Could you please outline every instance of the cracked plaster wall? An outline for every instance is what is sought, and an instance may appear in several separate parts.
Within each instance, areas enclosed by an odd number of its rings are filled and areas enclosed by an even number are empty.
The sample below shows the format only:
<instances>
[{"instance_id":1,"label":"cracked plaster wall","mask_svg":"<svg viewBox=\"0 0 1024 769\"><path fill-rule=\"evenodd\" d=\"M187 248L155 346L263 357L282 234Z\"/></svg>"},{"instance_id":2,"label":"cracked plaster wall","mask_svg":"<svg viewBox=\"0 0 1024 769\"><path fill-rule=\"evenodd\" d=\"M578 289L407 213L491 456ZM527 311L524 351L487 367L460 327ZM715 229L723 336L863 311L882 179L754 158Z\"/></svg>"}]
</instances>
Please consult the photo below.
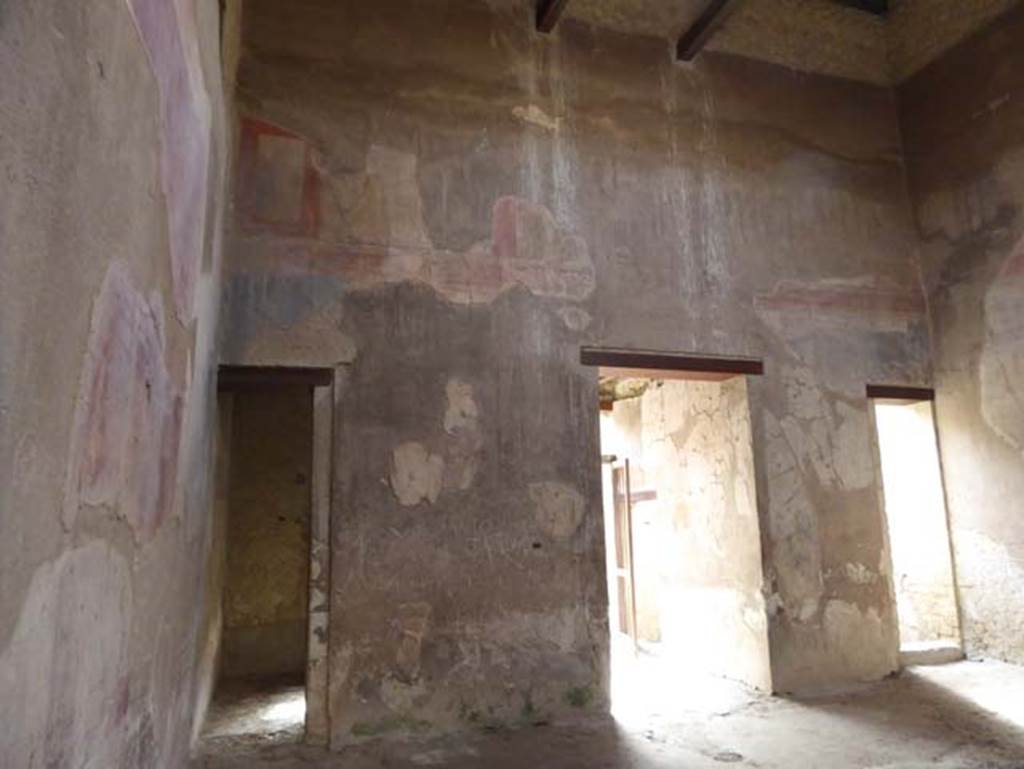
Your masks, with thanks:
<instances>
[{"instance_id":1,"label":"cracked plaster wall","mask_svg":"<svg viewBox=\"0 0 1024 769\"><path fill-rule=\"evenodd\" d=\"M1024 406L1024 328L1021 321L1024 296L1024 51L1019 44L1024 34L1024 8L1019 6L910 79L899 92L913 198L922 241L921 262L933 323L937 420L958 583L964 640L968 654L1024 662Z\"/></svg>"},{"instance_id":2,"label":"cracked plaster wall","mask_svg":"<svg viewBox=\"0 0 1024 769\"><path fill-rule=\"evenodd\" d=\"M315 0L294 4L249 0L239 90L242 117L237 207L224 307L224 362L340 365L336 423L331 641L332 733L335 746L371 734L527 720L605 704L607 641L597 424L597 372L577 365L582 343L764 357L768 374L750 388L774 683L780 691L816 689L882 677L897 665L894 611L887 581L851 579L848 563L882 575L886 559L865 381L929 382L925 326L899 149L896 106L891 91L716 54L679 68L645 41L569 24L554 39L534 35L528 16L469 3L423 8L391 1L362 6Z\"/></svg>"},{"instance_id":3,"label":"cracked plaster wall","mask_svg":"<svg viewBox=\"0 0 1024 769\"><path fill-rule=\"evenodd\" d=\"M58 2L5 3L0 15L0 63L8 81L0 93L0 156L5 179L0 212L0 526L0 766L182 766L187 758L196 696L195 657L200 624L203 572L194 566L205 560L215 331L219 293L219 238L227 149L219 57L217 2Z\"/></svg>"}]
</instances>

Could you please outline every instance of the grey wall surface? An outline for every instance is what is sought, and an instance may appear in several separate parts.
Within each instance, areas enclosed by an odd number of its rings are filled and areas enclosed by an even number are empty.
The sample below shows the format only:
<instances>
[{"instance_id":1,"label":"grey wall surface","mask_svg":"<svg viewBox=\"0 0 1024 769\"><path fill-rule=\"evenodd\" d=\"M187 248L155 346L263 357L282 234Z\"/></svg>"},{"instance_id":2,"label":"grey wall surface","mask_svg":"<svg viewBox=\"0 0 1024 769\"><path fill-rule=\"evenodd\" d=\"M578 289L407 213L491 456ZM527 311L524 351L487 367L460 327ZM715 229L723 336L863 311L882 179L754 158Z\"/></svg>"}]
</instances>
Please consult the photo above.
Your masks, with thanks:
<instances>
[{"instance_id":1,"label":"grey wall surface","mask_svg":"<svg viewBox=\"0 0 1024 769\"><path fill-rule=\"evenodd\" d=\"M937 418L959 590L963 628L968 653L1024 663L1024 311L1024 51L1020 44L1024 30L1024 9L1019 6L904 83L899 92L910 182L922 245L922 267L933 322Z\"/></svg>"}]
</instances>

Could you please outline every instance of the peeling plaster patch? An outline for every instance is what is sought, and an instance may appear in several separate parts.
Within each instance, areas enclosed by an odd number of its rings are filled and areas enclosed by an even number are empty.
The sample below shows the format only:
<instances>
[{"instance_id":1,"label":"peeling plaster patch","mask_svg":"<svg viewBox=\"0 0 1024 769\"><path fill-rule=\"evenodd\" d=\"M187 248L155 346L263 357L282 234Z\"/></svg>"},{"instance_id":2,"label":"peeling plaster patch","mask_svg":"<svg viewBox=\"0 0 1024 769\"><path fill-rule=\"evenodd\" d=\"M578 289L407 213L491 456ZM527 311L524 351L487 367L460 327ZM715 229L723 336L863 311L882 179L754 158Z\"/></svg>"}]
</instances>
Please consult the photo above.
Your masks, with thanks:
<instances>
[{"instance_id":1,"label":"peeling plaster patch","mask_svg":"<svg viewBox=\"0 0 1024 769\"><path fill-rule=\"evenodd\" d=\"M449 436L446 446L445 478L444 486L465 491L471 487L475 479L479 463L479 455L483 442L483 437L479 429L479 409L475 400L473 388L470 383L457 379L450 379L446 386L447 407L443 422L445 431Z\"/></svg>"},{"instance_id":2,"label":"peeling plaster patch","mask_svg":"<svg viewBox=\"0 0 1024 769\"><path fill-rule=\"evenodd\" d=\"M879 651L889 650L888 670L897 668L897 644L894 634L887 632L881 617L874 606L863 612L854 604L839 600L831 600L826 603L823 620L826 642L830 654L835 655L837 665L842 659L842 667L865 679L874 678L887 671L879 669Z\"/></svg>"},{"instance_id":3,"label":"peeling plaster patch","mask_svg":"<svg viewBox=\"0 0 1024 769\"><path fill-rule=\"evenodd\" d=\"M393 465L390 478L392 488L400 503L405 506L413 506L425 500L432 504L436 502L441 492L444 470L444 461L441 456L432 454L419 442L407 442L395 448L393 454Z\"/></svg>"},{"instance_id":4,"label":"peeling plaster patch","mask_svg":"<svg viewBox=\"0 0 1024 769\"><path fill-rule=\"evenodd\" d=\"M531 104L525 107L521 106L516 106L512 111L513 115L521 121L541 128L552 133L556 133L559 131L561 122L560 118L550 116L536 105Z\"/></svg>"},{"instance_id":5,"label":"peeling plaster patch","mask_svg":"<svg viewBox=\"0 0 1024 769\"><path fill-rule=\"evenodd\" d=\"M399 607L399 617L398 622L400 637L395 660L398 676L403 683L410 683L418 677L419 673L422 642L427 633L431 612L431 607L428 603L406 603Z\"/></svg>"},{"instance_id":6,"label":"peeling plaster patch","mask_svg":"<svg viewBox=\"0 0 1024 769\"><path fill-rule=\"evenodd\" d=\"M1024 593L1024 562L1014 556L1006 546L976 531L958 527L953 532L952 540L955 545L958 583L963 596L961 606L964 622L964 636L972 654L981 653L1020 663L1024 661L1024 649L1021 642L1024 637L1024 614L1007 610L1008 606L1015 605Z\"/></svg>"},{"instance_id":7,"label":"peeling plaster patch","mask_svg":"<svg viewBox=\"0 0 1024 769\"><path fill-rule=\"evenodd\" d=\"M1024 452L1024 340L1024 315L1021 311L1021 302L1024 295L1024 239L1006 261L999 277L988 291L984 300L986 335L980 358L981 405L983 417L988 426L1019 452Z\"/></svg>"},{"instance_id":8,"label":"peeling plaster patch","mask_svg":"<svg viewBox=\"0 0 1024 769\"><path fill-rule=\"evenodd\" d=\"M795 449L789 442L778 419L769 412L765 412L769 482L768 491L771 510L769 525L773 545L779 591L787 605L796 604L811 605L815 609L824 591L821 573L822 566L820 550L817 546L819 536L817 512L809 497Z\"/></svg>"},{"instance_id":9,"label":"peeling plaster patch","mask_svg":"<svg viewBox=\"0 0 1024 769\"><path fill-rule=\"evenodd\" d=\"M873 584L877 582L878 576L862 563L847 563L844 567L844 572L848 580L856 584L865 585Z\"/></svg>"},{"instance_id":10,"label":"peeling plaster patch","mask_svg":"<svg viewBox=\"0 0 1024 769\"><path fill-rule=\"evenodd\" d=\"M584 310L580 308L571 306L566 306L558 310L558 315L569 330L576 332L580 332L586 329L592 321L592 317Z\"/></svg>"},{"instance_id":11,"label":"peeling plaster patch","mask_svg":"<svg viewBox=\"0 0 1024 769\"><path fill-rule=\"evenodd\" d=\"M823 388L815 379L813 372L804 367L785 370L784 376L789 414L778 422L794 455L802 458L812 466L820 482L824 485L843 490L853 490L867 487L874 481L869 444L869 428L867 411L855 409L840 400L829 401Z\"/></svg>"},{"instance_id":12,"label":"peeling plaster patch","mask_svg":"<svg viewBox=\"0 0 1024 769\"><path fill-rule=\"evenodd\" d=\"M817 613L819 605L817 600L813 599L806 599L802 601L796 614L797 621L804 623L809 622Z\"/></svg>"},{"instance_id":13,"label":"peeling plaster patch","mask_svg":"<svg viewBox=\"0 0 1024 769\"><path fill-rule=\"evenodd\" d=\"M116 506L119 516L126 518L141 541L150 538L171 511L177 476L183 401L167 371L164 359L163 309L158 293L148 301L134 288L123 265L112 262L94 308L88 350L80 382L65 490L63 522L71 530L81 505Z\"/></svg>"},{"instance_id":14,"label":"peeling plaster patch","mask_svg":"<svg viewBox=\"0 0 1024 769\"><path fill-rule=\"evenodd\" d=\"M479 456L483 441L482 436L478 430L459 432L450 440L446 451L445 476L444 487L465 491L473 486L479 466Z\"/></svg>"},{"instance_id":15,"label":"peeling plaster patch","mask_svg":"<svg viewBox=\"0 0 1024 769\"><path fill-rule=\"evenodd\" d=\"M444 428L447 433L453 434L460 430L475 429L479 414L478 407L475 401L472 385L459 379L450 379L446 386L447 408L444 419Z\"/></svg>"},{"instance_id":16,"label":"peeling plaster patch","mask_svg":"<svg viewBox=\"0 0 1024 769\"><path fill-rule=\"evenodd\" d=\"M77 766L85 751L92 759L91 766L121 766L127 733L118 733L120 726L115 706L124 683L124 655L130 615L129 568L124 559L106 543L92 542L39 567L33 577L11 639L0 658L0 767Z\"/></svg>"},{"instance_id":17,"label":"peeling plaster patch","mask_svg":"<svg viewBox=\"0 0 1024 769\"><path fill-rule=\"evenodd\" d=\"M160 162L163 191L168 212L174 300L177 317L183 323L188 324L194 316L194 291L202 259L207 203L207 186L210 150L211 114L199 59L194 4L185 0L131 0L130 5L137 28L147 53L160 96L161 148Z\"/></svg>"},{"instance_id":18,"label":"peeling plaster patch","mask_svg":"<svg viewBox=\"0 0 1024 769\"><path fill-rule=\"evenodd\" d=\"M535 508L536 519L542 530L555 540L563 541L571 538L582 522L585 509L584 499L577 489L560 482L549 481L530 484L529 493Z\"/></svg>"},{"instance_id":19,"label":"peeling plaster patch","mask_svg":"<svg viewBox=\"0 0 1024 769\"><path fill-rule=\"evenodd\" d=\"M396 713L404 714L413 710L417 701L428 693L425 685L421 680L414 683L407 683L388 675L381 682L379 691L381 700L387 708Z\"/></svg>"},{"instance_id":20,"label":"peeling plaster patch","mask_svg":"<svg viewBox=\"0 0 1024 769\"><path fill-rule=\"evenodd\" d=\"M459 379L451 379L444 389L447 400L447 408L444 414L444 431L450 436L445 443L445 460L444 487L459 488L463 492L473 485L479 463L480 448L483 444L483 438L479 426L479 408L474 397L472 385Z\"/></svg>"}]
</instances>

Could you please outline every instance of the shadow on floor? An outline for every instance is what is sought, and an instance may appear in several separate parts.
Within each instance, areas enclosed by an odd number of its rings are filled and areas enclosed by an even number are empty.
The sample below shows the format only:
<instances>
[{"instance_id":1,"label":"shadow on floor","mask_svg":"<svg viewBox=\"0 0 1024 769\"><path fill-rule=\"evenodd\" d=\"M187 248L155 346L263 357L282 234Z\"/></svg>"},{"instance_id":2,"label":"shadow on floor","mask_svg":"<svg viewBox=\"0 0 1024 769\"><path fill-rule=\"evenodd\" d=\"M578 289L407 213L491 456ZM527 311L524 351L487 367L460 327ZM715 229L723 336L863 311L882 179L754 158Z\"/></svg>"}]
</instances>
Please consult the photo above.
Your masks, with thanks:
<instances>
[{"instance_id":1,"label":"shadow on floor","mask_svg":"<svg viewBox=\"0 0 1024 769\"><path fill-rule=\"evenodd\" d=\"M971 754L983 750L993 753L995 758L1013 761L1013 766L1024 768L1024 676L1020 667L998 663L961 662L949 665L907 668L895 679L878 684L869 696L843 696L812 700L794 700L802 706L833 714L861 725L875 734L887 734L908 744L941 741L948 756L957 753ZM1005 668L1007 676L1000 676L997 668Z\"/></svg>"},{"instance_id":2,"label":"shadow on floor","mask_svg":"<svg viewBox=\"0 0 1024 769\"><path fill-rule=\"evenodd\" d=\"M724 764L761 769L1007 769L1024 769L1024 717L1012 713L1015 700L1024 710L1024 668L994 663L959 663L937 671L917 669L854 694L811 700L750 696L729 709L675 714L668 717L654 713L626 724L598 715L575 722L490 733L474 732L426 737L414 741L380 740L363 743L333 754L295 741L279 742L259 736L207 736L193 764L194 769L393 769L423 767L462 769L720 769Z\"/></svg>"}]
</instances>

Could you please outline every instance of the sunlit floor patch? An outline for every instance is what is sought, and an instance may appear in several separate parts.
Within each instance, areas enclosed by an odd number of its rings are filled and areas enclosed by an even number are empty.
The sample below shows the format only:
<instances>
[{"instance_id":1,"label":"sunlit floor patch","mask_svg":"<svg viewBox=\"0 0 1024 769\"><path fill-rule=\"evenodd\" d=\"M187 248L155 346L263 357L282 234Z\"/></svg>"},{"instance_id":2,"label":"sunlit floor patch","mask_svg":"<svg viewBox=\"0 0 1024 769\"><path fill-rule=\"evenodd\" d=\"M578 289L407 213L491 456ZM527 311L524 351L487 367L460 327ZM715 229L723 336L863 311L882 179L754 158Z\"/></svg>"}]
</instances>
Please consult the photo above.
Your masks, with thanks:
<instances>
[{"instance_id":1,"label":"sunlit floor patch","mask_svg":"<svg viewBox=\"0 0 1024 769\"><path fill-rule=\"evenodd\" d=\"M728 712L758 699L760 694L738 682L704 673L694 666L670 657L659 656L656 648L642 646L635 654L631 642L623 637L613 642L611 680L612 714L617 721L628 726L641 726L653 718L671 721L689 718L695 715L708 715Z\"/></svg>"},{"instance_id":2,"label":"sunlit floor patch","mask_svg":"<svg viewBox=\"0 0 1024 769\"><path fill-rule=\"evenodd\" d=\"M304 687L290 682L240 682L222 683L211 706L204 735L210 737L218 737L252 735L301 736L304 726L306 706Z\"/></svg>"}]
</instances>

